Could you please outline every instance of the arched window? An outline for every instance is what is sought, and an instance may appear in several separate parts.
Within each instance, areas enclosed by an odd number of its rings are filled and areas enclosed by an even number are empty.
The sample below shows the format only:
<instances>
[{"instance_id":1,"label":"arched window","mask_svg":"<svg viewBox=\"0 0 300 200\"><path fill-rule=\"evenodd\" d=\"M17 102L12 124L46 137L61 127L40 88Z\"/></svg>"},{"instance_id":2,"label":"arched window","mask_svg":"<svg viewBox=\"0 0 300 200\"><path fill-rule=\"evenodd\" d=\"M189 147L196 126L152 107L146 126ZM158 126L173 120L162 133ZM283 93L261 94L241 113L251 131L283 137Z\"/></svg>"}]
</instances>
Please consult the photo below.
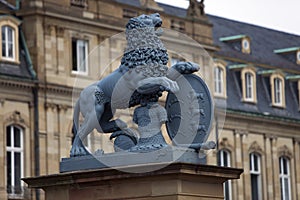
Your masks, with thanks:
<instances>
[{"instance_id":1,"label":"arched window","mask_svg":"<svg viewBox=\"0 0 300 200\"><path fill-rule=\"evenodd\" d=\"M243 69L241 73L242 84L243 94L243 100L247 102L256 102L256 77L255 70L250 67Z\"/></svg>"},{"instance_id":2,"label":"arched window","mask_svg":"<svg viewBox=\"0 0 300 200\"><path fill-rule=\"evenodd\" d=\"M261 174L261 157L259 154L255 153L251 153L249 158L250 162L250 168L251 186L251 199L254 200L261 200L262 198L262 193Z\"/></svg>"},{"instance_id":3,"label":"arched window","mask_svg":"<svg viewBox=\"0 0 300 200\"><path fill-rule=\"evenodd\" d=\"M281 105L282 103L282 80L278 78L274 78L274 102L277 106L277 104Z\"/></svg>"},{"instance_id":4,"label":"arched window","mask_svg":"<svg viewBox=\"0 0 300 200\"><path fill-rule=\"evenodd\" d=\"M11 26L5 25L6 26L2 26L2 58L4 58L10 60L15 60L15 30Z\"/></svg>"},{"instance_id":5,"label":"arched window","mask_svg":"<svg viewBox=\"0 0 300 200\"><path fill-rule=\"evenodd\" d=\"M219 63L218 62L214 68L214 92L215 96L220 97L226 97L226 67Z\"/></svg>"},{"instance_id":6,"label":"arched window","mask_svg":"<svg viewBox=\"0 0 300 200\"><path fill-rule=\"evenodd\" d=\"M245 87L246 85L245 92L245 99L248 100L253 100L254 96L253 87L254 86L253 81L254 81L253 74L248 72L245 75Z\"/></svg>"},{"instance_id":7,"label":"arched window","mask_svg":"<svg viewBox=\"0 0 300 200\"><path fill-rule=\"evenodd\" d=\"M277 74L273 74L270 78L272 94L272 105L275 106L283 107L285 106L285 102L284 79L281 75Z\"/></svg>"},{"instance_id":8,"label":"arched window","mask_svg":"<svg viewBox=\"0 0 300 200\"><path fill-rule=\"evenodd\" d=\"M230 152L226 150L220 150L218 154L218 165L221 166L226 167L230 167L231 165L231 163ZM232 198L232 192L231 181L229 180L224 183L224 194L225 200L231 200Z\"/></svg>"},{"instance_id":9,"label":"arched window","mask_svg":"<svg viewBox=\"0 0 300 200\"><path fill-rule=\"evenodd\" d=\"M284 156L281 156L279 159L279 169L280 175L279 173L280 180L281 198L281 200L290 200L291 198L291 189L290 172L290 162L288 158Z\"/></svg>"},{"instance_id":10,"label":"arched window","mask_svg":"<svg viewBox=\"0 0 300 200\"><path fill-rule=\"evenodd\" d=\"M7 192L9 196L14 197L19 196L23 194L23 190L22 186L21 179L23 176L23 131L20 127L13 125L11 125L6 127L6 168Z\"/></svg>"}]
</instances>

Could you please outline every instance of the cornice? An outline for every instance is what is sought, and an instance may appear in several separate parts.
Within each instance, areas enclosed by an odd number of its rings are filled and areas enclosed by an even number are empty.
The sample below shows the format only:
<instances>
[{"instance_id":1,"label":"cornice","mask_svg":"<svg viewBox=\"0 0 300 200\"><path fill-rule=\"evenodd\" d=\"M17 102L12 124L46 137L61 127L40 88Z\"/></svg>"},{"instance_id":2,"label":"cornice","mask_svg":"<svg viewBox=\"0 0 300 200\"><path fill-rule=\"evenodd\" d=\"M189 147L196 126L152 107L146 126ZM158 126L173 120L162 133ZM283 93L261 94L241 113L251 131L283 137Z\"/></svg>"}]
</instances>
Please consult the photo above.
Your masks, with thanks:
<instances>
[{"instance_id":1,"label":"cornice","mask_svg":"<svg viewBox=\"0 0 300 200\"><path fill-rule=\"evenodd\" d=\"M5 88L9 87L10 88L27 89L33 89L31 88L35 87L35 83L34 81L26 80L28 81L20 80L4 79L0 79L0 87L5 87Z\"/></svg>"}]
</instances>

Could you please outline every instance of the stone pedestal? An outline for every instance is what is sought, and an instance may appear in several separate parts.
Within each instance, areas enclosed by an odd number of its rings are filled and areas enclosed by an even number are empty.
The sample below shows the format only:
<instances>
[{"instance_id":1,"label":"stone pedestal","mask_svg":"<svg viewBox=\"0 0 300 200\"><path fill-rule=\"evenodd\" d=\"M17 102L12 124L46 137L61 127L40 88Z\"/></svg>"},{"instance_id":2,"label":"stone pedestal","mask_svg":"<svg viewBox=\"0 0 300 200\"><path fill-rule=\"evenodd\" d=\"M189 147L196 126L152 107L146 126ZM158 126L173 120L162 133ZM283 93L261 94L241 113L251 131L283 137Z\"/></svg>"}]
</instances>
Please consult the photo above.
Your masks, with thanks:
<instances>
[{"instance_id":1,"label":"stone pedestal","mask_svg":"<svg viewBox=\"0 0 300 200\"><path fill-rule=\"evenodd\" d=\"M243 171L242 169L227 168L214 166L180 163L171 163L167 166L166 163L160 163L158 164L153 163L145 165L140 165L124 167L120 167L117 169L106 168L95 170L90 170L70 172L46 176L30 178L23 179L31 188L42 188L45 192L46 200L118 200L123 199L146 200L203 200L224 199L223 194L223 183L228 180L233 179L239 179L240 175ZM129 173L124 171L149 171L144 173ZM152 169L160 169L155 171Z\"/></svg>"}]
</instances>

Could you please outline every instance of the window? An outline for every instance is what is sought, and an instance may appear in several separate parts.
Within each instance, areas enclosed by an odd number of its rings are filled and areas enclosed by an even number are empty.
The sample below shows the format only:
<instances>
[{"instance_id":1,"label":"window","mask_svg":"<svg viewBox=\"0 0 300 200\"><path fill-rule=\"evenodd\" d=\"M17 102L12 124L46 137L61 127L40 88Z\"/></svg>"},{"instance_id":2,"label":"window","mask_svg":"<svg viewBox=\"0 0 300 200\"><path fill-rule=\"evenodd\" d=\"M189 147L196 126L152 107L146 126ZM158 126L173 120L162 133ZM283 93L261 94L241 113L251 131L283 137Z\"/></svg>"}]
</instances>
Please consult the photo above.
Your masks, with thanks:
<instances>
[{"instance_id":1,"label":"window","mask_svg":"<svg viewBox=\"0 0 300 200\"><path fill-rule=\"evenodd\" d=\"M296 58L297 64L300 64L300 50L298 50L296 54Z\"/></svg>"},{"instance_id":2,"label":"window","mask_svg":"<svg viewBox=\"0 0 300 200\"><path fill-rule=\"evenodd\" d=\"M256 75L255 70L250 67L246 68L244 68L241 73L242 84L243 96L243 100L247 102L256 102Z\"/></svg>"},{"instance_id":3,"label":"window","mask_svg":"<svg viewBox=\"0 0 300 200\"><path fill-rule=\"evenodd\" d=\"M253 92L253 75L250 73L246 73L245 76L245 81L246 85L245 83L246 88L245 89L246 95L246 99L248 100L252 100L254 95Z\"/></svg>"},{"instance_id":4,"label":"window","mask_svg":"<svg viewBox=\"0 0 300 200\"><path fill-rule=\"evenodd\" d=\"M15 31L12 27L8 26L2 26L2 58L9 60L15 60Z\"/></svg>"},{"instance_id":5,"label":"window","mask_svg":"<svg viewBox=\"0 0 300 200\"><path fill-rule=\"evenodd\" d=\"M281 200L290 200L291 198L291 193L290 176L290 166L289 159L283 156L279 158L280 177L280 182L281 196Z\"/></svg>"},{"instance_id":6,"label":"window","mask_svg":"<svg viewBox=\"0 0 300 200\"><path fill-rule=\"evenodd\" d=\"M274 102L277 106L277 104L281 105L282 103L282 94L281 96L282 88L282 82L279 78L275 78L274 81Z\"/></svg>"},{"instance_id":7,"label":"window","mask_svg":"<svg viewBox=\"0 0 300 200\"><path fill-rule=\"evenodd\" d=\"M270 78L271 87L272 99L272 105L275 106L284 107L285 105L285 100L284 83L284 78L279 74L272 74Z\"/></svg>"},{"instance_id":8,"label":"window","mask_svg":"<svg viewBox=\"0 0 300 200\"><path fill-rule=\"evenodd\" d=\"M243 53L250 54L250 50L251 52L250 47L250 39L247 37L246 37L242 39L242 51Z\"/></svg>"},{"instance_id":9,"label":"window","mask_svg":"<svg viewBox=\"0 0 300 200\"><path fill-rule=\"evenodd\" d=\"M87 60L88 50L88 45L87 41L83 40L76 39L72 39L72 71L76 73L87 74L88 58Z\"/></svg>"},{"instance_id":10,"label":"window","mask_svg":"<svg viewBox=\"0 0 300 200\"><path fill-rule=\"evenodd\" d=\"M251 153L250 156L250 167L251 185L251 199L254 200L261 200L262 198L262 191L261 186L262 188L261 181L261 158L258 154L254 153Z\"/></svg>"},{"instance_id":11,"label":"window","mask_svg":"<svg viewBox=\"0 0 300 200\"><path fill-rule=\"evenodd\" d=\"M230 153L226 150L220 150L218 154L218 165L221 166L226 167L230 167ZM229 180L224 183L224 194L225 200L231 200L232 198L231 185L231 181Z\"/></svg>"},{"instance_id":12,"label":"window","mask_svg":"<svg viewBox=\"0 0 300 200\"><path fill-rule=\"evenodd\" d=\"M12 197L23 195L23 190L22 186L21 179L23 176L23 134L22 129L16 126L8 126L6 129L6 165L7 187L7 193Z\"/></svg>"},{"instance_id":13,"label":"window","mask_svg":"<svg viewBox=\"0 0 300 200\"><path fill-rule=\"evenodd\" d=\"M128 18L128 19L138 16L138 13L136 11L128 9L123 9L123 18Z\"/></svg>"},{"instance_id":14,"label":"window","mask_svg":"<svg viewBox=\"0 0 300 200\"><path fill-rule=\"evenodd\" d=\"M219 95L223 95L224 93L224 69L221 67L215 67L214 70L214 88L215 94Z\"/></svg>"},{"instance_id":15,"label":"window","mask_svg":"<svg viewBox=\"0 0 300 200\"><path fill-rule=\"evenodd\" d=\"M86 7L88 6L87 0L71 0L71 5L85 8Z\"/></svg>"}]
</instances>

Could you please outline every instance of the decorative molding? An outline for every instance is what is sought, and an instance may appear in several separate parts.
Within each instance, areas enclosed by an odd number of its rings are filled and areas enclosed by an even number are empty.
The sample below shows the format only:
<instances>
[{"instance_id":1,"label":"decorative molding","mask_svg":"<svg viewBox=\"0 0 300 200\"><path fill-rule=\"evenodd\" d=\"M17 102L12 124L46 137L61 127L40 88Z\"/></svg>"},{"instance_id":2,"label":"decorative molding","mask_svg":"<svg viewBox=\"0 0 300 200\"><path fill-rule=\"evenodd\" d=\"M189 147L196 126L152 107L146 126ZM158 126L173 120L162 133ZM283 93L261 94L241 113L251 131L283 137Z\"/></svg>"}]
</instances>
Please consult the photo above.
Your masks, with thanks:
<instances>
[{"instance_id":1,"label":"decorative molding","mask_svg":"<svg viewBox=\"0 0 300 200\"><path fill-rule=\"evenodd\" d=\"M71 106L63 104L58 104L60 105L56 105L58 106L58 110L60 111L64 111L65 113L69 108L73 108Z\"/></svg>"},{"instance_id":2,"label":"decorative molding","mask_svg":"<svg viewBox=\"0 0 300 200\"><path fill-rule=\"evenodd\" d=\"M51 34L52 36L52 32L55 31L55 26L52 24L46 24L45 27L45 31L44 29L45 34L50 36Z\"/></svg>"},{"instance_id":3,"label":"decorative molding","mask_svg":"<svg viewBox=\"0 0 300 200\"><path fill-rule=\"evenodd\" d=\"M64 37L65 29L66 28L57 26L56 29L57 38L58 37Z\"/></svg>"},{"instance_id":4,"label":"decorative molding","mask_svg":"<svg viewBox=\"0 0 300 200\"><path fill-rule=\"evenodd\" d=\"M278 148L278 156L281 157L282 156L287 157L291 159L293 156L293 155L289 148L285 145L284 145Z\"/></svg>"},{"instance_id":5,"label":"decorative molding","mask_svg":"<svg viewBox=\"0 0 300 200\"><path fill-rule=\"evenodd\" d=\"M233 133L241 135L242 136L247 136L248 135L248 131L246 130L237 129L233 131L235 132Z\"/></svg>"},{"instance_id":6,"label":"decorative molding","mask_svg":"<svg viewBox=\"0 0 300 200\"><path fill-rule=\"evenodd\" d=\"M233 147L230 143L228 139L229 138L222 138L219 143L219 148L222 149L228 149L229 151L233 151L234 148Z\"/></svg>"},{"instance_id":7,"label":"decorative molding","mask_svg":"<svg viewBox=\"0 0 300 200\"><path fill-rule=\"evenodd\" d=\"M248 150L250 154L251 153L255 153L255 152L260 154L264 154L264 152L262 148L260 146L255 140L250 146Z\"/></svg>"},{"instance_id":8,"label":"decorative molding","mask_svg":"<svg viewBox=\"0 0 300 200\"><path fill-rule=\"evenodd\" d=\"M45 102L44 106L46 110L49 109L51 109L53 111L57 109L58 109L58 105L53 103Z\"/></svg>"},{"instance_id":9,"label":"decorative molding","mask_svg":"<svg viewBox=\"0 0 300 200\"><path fill-rule=\"evenodd\" d=\"M29 123L28 120L27 120L23 117L19 111L14 111L13 113L8 116L5 120L5 124L18 124L22 125L22 124L27 126L28 127L29 127Z\"/></svg>"}]
</instances>

